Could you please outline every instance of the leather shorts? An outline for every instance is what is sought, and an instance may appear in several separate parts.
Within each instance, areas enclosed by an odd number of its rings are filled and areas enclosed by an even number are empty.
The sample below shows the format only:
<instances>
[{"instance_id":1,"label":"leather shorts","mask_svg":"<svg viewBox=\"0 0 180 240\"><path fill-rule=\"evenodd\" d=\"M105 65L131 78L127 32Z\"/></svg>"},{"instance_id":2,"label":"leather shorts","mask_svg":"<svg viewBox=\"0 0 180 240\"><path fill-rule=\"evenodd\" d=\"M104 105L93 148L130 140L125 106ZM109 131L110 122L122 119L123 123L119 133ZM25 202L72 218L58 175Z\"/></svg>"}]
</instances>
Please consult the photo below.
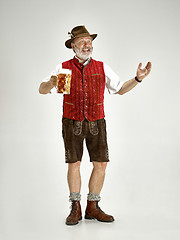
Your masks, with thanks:
<instances>
[{"instance_id":1,"label":"leather shorts","mask_svg":"<svg viewBox=\"0 0 180 240\"><path fill-rule=\"evenodd\" d=\"M102 119L91 122L86 119L82 121L78 121L62 117L62 135L64 140L65 152L65 162L68 163L73 163L79 161L81 161L83 153L83 148L84 140L85 140L91 163L92 161L101 162L109 162L109 158L107 140L106 126L106 122L105 119Z\"/></svg>"}]
</instances>

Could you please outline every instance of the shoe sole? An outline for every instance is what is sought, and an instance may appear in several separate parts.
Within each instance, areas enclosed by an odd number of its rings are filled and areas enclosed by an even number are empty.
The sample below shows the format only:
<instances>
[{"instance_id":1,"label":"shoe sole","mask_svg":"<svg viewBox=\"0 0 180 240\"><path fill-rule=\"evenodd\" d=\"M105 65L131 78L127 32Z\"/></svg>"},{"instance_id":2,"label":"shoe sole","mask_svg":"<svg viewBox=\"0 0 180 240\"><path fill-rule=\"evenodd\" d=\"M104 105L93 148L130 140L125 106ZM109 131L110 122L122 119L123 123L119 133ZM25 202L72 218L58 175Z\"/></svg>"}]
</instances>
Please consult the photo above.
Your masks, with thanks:
<instances>
[{"instance_id":1,"label":"shoe sole","mask_svg":"<svg viewBox=\"0 0 180 240\"><path fill-rule=\"evenodd\" d=\"M66 225L71 225L69 226L76 225L78 224L81 219L82 221L82 217L77 220L79 221L75 223L73 222L66 222Z\"/></svg>"},{"instance_id":2,"label":"shoe sole","mask_svg":"<svg viewBox=\"0 0 180 240\"><path fill-rule=\"evenodd\" d=\"M112 222L116 220L101 220L93 217L87 216L85 216L85 219L90 220L95 220L95 219L101 222Z\"/></svg>"}]
</instances>

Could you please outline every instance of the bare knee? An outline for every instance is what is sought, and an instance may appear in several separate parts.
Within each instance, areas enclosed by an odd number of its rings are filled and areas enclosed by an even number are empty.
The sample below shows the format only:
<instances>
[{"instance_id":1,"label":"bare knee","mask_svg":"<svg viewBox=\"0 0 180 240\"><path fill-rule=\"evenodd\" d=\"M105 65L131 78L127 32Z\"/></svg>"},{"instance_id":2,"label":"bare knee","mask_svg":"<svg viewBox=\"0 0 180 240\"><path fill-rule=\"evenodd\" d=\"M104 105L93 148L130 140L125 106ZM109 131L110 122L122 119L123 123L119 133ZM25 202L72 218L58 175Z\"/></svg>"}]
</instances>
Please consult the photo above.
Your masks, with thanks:
<instances>
[{"instance_id":1,"label":"bare knee","mask_svg":"<svg viewBox=\"0 0 180 240\"><path fill-rule=\"evenodd\" d=\"M95 170L103 171L104 172L105 171L107 166L107 162L97 162L93 161L93 165Z\"/></svg>"},{"instance_id":2,"label":"bare knee","mask_svg":"<svg viewBox=\"0 0 180 240\"><path fill-rule=\"evenodd\" d=\"M72 171L79 171L80 167L80 163L82 162L78 161L74 163L68 163L68 169Z\"/></svg>"}]
</instances>

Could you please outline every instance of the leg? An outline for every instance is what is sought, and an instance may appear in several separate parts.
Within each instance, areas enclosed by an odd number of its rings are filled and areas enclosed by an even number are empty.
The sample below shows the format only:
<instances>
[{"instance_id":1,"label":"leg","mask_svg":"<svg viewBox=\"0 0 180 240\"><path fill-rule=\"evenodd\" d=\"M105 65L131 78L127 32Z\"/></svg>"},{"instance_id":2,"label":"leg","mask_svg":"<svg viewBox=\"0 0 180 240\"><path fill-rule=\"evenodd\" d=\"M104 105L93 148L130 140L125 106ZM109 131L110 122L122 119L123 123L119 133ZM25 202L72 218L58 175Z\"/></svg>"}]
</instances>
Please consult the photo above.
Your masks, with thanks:
<instances>
[{"instance_id":1,"label":"leg","mask_svg":"<svg viewBox=\"0 0 180 240\"><path fill-rule=\"evenodd\" d=\"M68 183L70 194L69 198L72 203L70 215L66 218L66 224L69 225L74 225L78 224L79 220L83 219L82 218L82 215L80 202L81 194L80 196L81 185L80 166L80 161L76 161L78 162L68 164L68 173L67 175Z\"/></svg>"},{"instance_id":2,"label":"leg","mask_svg":"<svg viewBox=\"0 0 180 240\"><path fill-rule=\"evenodd\" d=\"M63 118L62 121L62 133L64 141L65 149L65 155L66 163L68 163L67 182L68 180L69 192L70 192L69 201L71 201L72 205L71 206L71 211L69 215L66 219L66 224L69 225L73 225L78 224L79 220L83 219L82 218L82 215L80 202L81 198L80 192L81 188L80 164L83 152L83 144L84 136L85 135L81 134L82 129L82 125L81 122L75 121L71 119Z\"/></svg>"},{"instance_id":3,"label":"leg","mask_svg":"<svg viewBox=\"0 0 180 240\"><path fill-rule=\"evenodd\" d=\"M105 176L105 172L107 164L107 162L97 162L93 161L93 168L89 182L89 192L93 193L100 194L101 190L103 186Z\"/></svg>"},{"instance_id":4,"label":"leg","mask_svg":"<svg viewBox=\"0 0 180 240\"><path fill-rule=\"evenodd\" d=\"M81 135L82 130L82 126L81 122L77 121L73 121L72 119L63 118L62 121L62 133L64 141L65 151L65 160L67 164L68 162L68 170L67 177L69 189L70 193L75 192L80 192L81 186L80 166L80 162L82 157L83 151L83 139L84 141L83 132Z\"/></svg>"},{"instance_id":5,"label":"leg","mask_svg":"<svg viewBox=\"0 0 180 240\"><path fill-rule=\"evenodd\" d=\"M90 130L88 135L86 139L86 143L88 151L90 156L90 160L93 164L93 170L90 178L89 185L89 192L98 194L100 193L103 186L105 174L105 171L107 166L107 162L109 162L108 149L106 133L106 123L104 119L102 119L97 121L89 123L89 128Z\"/></svg>"},{"instance_id":6,"label":"leg","mask_svg":"<svg viewBox=\"0 0 180 240\"><path fill-rule=\"evenodd\" d=\"M81 188L81 184L80 167L80 161L78 161L74 163L69 163L68 166L68 172L67 177L69 189L70 193L75 192L80 192Z\"/></svg>"},{"instance_id":7,"label":"leg","mask_svg":"<svg viewBox=\"0 0 180 240\"><path fill-rule=\"evenodd\" d=\"M89 184L89 191L87 205L85 213L85 219L97 219L98 221L105 222L113 222L114 220L113 216L109 215L102 211L100 207L99 208L98 203L100 200L100 193L103 186L105 174L106 166L107 166L107 162L93 162L93 166L94 166L90 179Z\"/></svg>"},{"instance_id":8,"label":"leg","mask_svg":"<svg viewBox=\"0 0 180 240\"><path fill-rule=\"evenodd\" d=\"M109 215L102 211L98 205L98 203L100 200L100 193L102 189L104 181L105 175L105 171L107 166L107 162L109 162L108 150L106 132L106 123L104 119L102 119L95 122L89 123L89 126L90 132L87 138L86 137L86 142L90 157L90 161L94 162L93 163L93 169L89 182L89 193L87 199L87 205L85 213L85 218L88 219L97 219L98 221L107 222L113 222L114 220L113 216Z\"/></svg>"}]
</instances>

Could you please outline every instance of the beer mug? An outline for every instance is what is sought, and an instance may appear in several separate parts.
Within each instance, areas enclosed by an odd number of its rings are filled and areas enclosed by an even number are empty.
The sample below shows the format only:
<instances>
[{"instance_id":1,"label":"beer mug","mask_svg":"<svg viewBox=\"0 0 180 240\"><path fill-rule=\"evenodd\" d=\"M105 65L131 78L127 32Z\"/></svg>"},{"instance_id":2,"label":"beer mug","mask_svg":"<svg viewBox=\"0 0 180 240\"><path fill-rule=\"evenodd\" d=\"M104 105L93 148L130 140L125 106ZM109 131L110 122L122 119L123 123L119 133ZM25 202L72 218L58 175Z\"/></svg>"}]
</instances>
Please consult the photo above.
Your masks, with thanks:
<instances>
[{"instance_id":1,"label":"beer mug","mask_svg":"<svg viewBox=\"0 0 180 240\"><path fill-rule=\"evenodd\" d=\"M57 93L70 94L71 78L72 71L68 69L61 69L57 75L56 74L57 79L57 83L56 90L57 88Z\"/></svg>"}]
</instances>

